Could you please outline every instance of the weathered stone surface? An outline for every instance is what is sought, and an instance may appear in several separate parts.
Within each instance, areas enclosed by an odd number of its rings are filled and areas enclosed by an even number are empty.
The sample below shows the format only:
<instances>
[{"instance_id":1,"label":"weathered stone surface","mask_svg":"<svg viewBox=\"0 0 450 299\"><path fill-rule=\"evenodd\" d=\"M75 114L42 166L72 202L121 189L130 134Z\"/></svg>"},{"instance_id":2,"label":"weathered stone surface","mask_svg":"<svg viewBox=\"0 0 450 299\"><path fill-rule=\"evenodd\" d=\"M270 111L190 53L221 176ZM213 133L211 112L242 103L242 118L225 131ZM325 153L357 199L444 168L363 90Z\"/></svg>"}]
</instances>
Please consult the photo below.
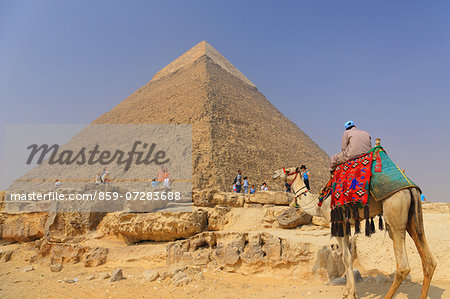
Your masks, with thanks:
<instances>
[{"instance_id":1,"label":"weathered stone surface","mask_svg":"<svg viewBox=\"0 0 450 299\"><path fill-rule=\"evenodd\" d=\"M207 207L198 208L200 209L208 214L208 231L253 231L274 228L280 228L276 217L289 208L284 206L273 206L265 207L260 204L253 204L259 207L259 209L255 209L239 208L233 207L217 206L213 208Z\"/></svg>"},{"instance_id":2,"label":"weathered stone surface","mask_svg":"<svg viewBox=\"0 0 450 299\"><path fill-rule=\"evenodd\" d=\"M3 211L5 207L5 191L0 191L0 211ZM1 229L0 231L0 236L1 234Z\"/></svg>"},{"instance_id":3,"label":"weathered stone surface","mask_svg":"<svg viewBox=\"0 0 450 299\"><path fill-rule=\"evenodd\" d=\"M214 193L211 200L210 201L210 205L220 205L232 207L241 207L244 205L245 199L247 196L242 193L224 192L217 192L219 193Z\"/></svg>"},{"instance_id":4,"label":"weathered stone surface","mask_svg":"<svg viewBox=\"0 0 450 299\"><path fill-rule=\"evenodd\" d=\"M303 211L302 209L298 208L288 208L277 217L278 222L281 228L294 228L301 225L307 224L311 222L312 216Z\"/></svg>"},{"instance_id":5,"label":"weathered stone surface","mask_svg":"<svg viewBox=\"0 0 450 299\"><path fill-rule=\"evenodd\" d=\"M317 257L314 265L311 272L316 273L320 269L324 268L327 272L329 280L331 281L342 276L345 271L345 267L342 260L342 253L338 249L336 244L331 246L325 246L317 252Z\"/></svg>"},{"instance_id":6,"label":"weathered stone surface","mask_svg":"<svg viewBox=\"0 0 450 299\"><path fill-rule=\"evenodd\" d=\"M8 218L8 214L3 212L0 212L0 238L2 238L3 232L3 228L5 220Z\"/></svg>"},{"instance_id":7,"label":"weathered stone surface","mask_svg":"<svg viewBox=\"0 0 450 299\"><path fill-rule=\"evenodd\" d=\"M180 272L183 272L187 270L189 268L185 265L183 266L173 266L169 267L168 272L167 270L167 274L169 277L173 277L176 274Z\"/></svg>"},{"instance_id":8,"label":"weathered stone surface","mask_svg":"<svg viewBox=\"0 0 450 299\"><path fill-rule=\"evenodd\" d=\"M181 272L177 272L172 278L172 282L175 282L176 281L184 278L188 276L183 272L179 271Z\"/></svg>"},{"instance_id":9,"label":"weathered stone surface","mask_svg":"<svg viewBox=\"0 0 450 299\"><path fill-rule=\"evenodd\" d=\"M3 222L2 227L2 238L9 241L15 241L24 242L33 241L42 238L44 235L44 228L48 215L47 213L22 213L6 214L6 217Z\"/></svg>"},{"instance_id":10,"label":"weathered stone surface","mask_svg":"<svg viewBox=\"0 0 450 299\"><path fill-rule=\"evenodd\" d=\"M51 264L50 266L50 270L53 272L60 272L62 270L63 266L60 264Z\"/></svg>"},{"instance_id":11,"label":"weathered stone surface","mask_svg":"<svg viewBox=\"0 0 450 299\"><path fill-rule=\"evenodd\" d=\"M86 280L88 280L89 281L95 279L95 274L93 274L88 276L87 275Z\"/></svg>"},{"instance_id":12,"label":"weathered stone surface","mask_svg":"<svg viewBox=\"0 0 450 299\"><path fill-rule=\"evenodd\" d=\"M278 191L259 191L254 194L252 194L245 198L245 202L247 203L268 204L279 205L283 205L287 206L292 202L293 198L293 194L291 193L284 192Z\"/></svg>"},{"instance_id":13,"label":"weathered stone surface","mask_svg":"<svg viewBox=\"0 0 450 299\"><path fill-rule=\"evenodd\" d=\"M25 272L29 272L34 270L34 266L30 265L26 266L22 269L22 272L27 273Z\"/></svg>"},{"instance_id":14,"label":"weathered stone surface","mask_svg":"<svg viewBox=\"0 0 450 299\"><path fill-rule=\"evenodd\" d=\"M356 270L353 270L354 278L355 278L355 282L359 282L363 281L363 278L359 270L358 269L354 269Z\"/></svg>"},{"instance_id":15,"label":"weathered stone surface","mask_svg":"<svg viewBox=\"0 0 450 299\"><path fill-rule=\"evenodd\" d=\"M10 260L13 253L13 250L3 250L1 251L0 252L0 262L8 262Z\"/></svg>"},{"instance_id":16,"label":"weathered stone surface","mask_svg":"<svg viewBox=\"0 0 450 299\"><path fill-rule=\"evenodd\" d=\"M83 213L73 212L50 212L45 225L45 236L52 242L66 242L95 229L105 215L107 213L93 212L87 212Z\"/></svg>"},{"instance_id":17,"label":"weathered stone surface","mask_svg":"<svg viewBox=\"0 0 450 299\"><path fill-rule=\"evenodd\" d=\"M191 282L191 279L183 272L178 272L172 277L172 281L173 283L176 287L183 286Z\"/></svg>"},{"instance_id":18,"label":"weathered stone surface","mask_svg":"<svg viewBox=\"0 0 450 299\"><path fill-rule=\"evenodd\" d=\"M103 280L106 279L110 278L111 277L109 273L105 272L102 272L98 274L99 279Z\"/></svg>"},{"instance_id":19,"label":"weathered stone surface","mask_svg":"<svg viewBox=\"0 0 450 299\"><path fill-rule=\"evenodd\" d=\"M106 263L107 257L109 251L108 248L97 247L93 247L85 246L77 244L72 244L52 243L45 240L40 246L37 257L42 258L46 258L50 259L51 264L73 264L81 262L87 267L91 267L101 265Z\"/></svg>"},{"instance_id":20,"label":"weathered stone surface","mask_svg":"<svg viewBox=\"0 0 450 299\"><path fill-rule=\"evenodd\" d=\"M102 233L116 235L122 238L128 243L132 243L143 240L158 241L170 241L183 238L187 238L203 231L207 225L207 214L203 211L198 210L193 212L167 213L143 213L139 214L133 213L111 213L104 217L98 228Z\"/></svg>"},{"instance_id":21,"label":"weathered stone surface","mask_svg":"<svg viewBox=\"0 0 450 299\"><path fill-rule=\"evenodd\" d=\"M156 270L146 270L143 274L143 278L148 281L151 282L155 281L159 276L160 275L158 271Z\"/></svg>"},{"instance_id":22,"label":"weathered stone surface","mask_svg":"<svg viewBox=\"0 0 450 299\"><path fill-rule=\"evenodd\" d=\"M325 219L321 217L316 216L312 216L312 218L311 222L313 225L320 226L328 228L330 227L330 223Z\"/></svg>"},{"instance_id":23,"label":"weathered stone surface","mask_svg":"<svg viewBox=\"0 0 450 299\"><path fill-rule=\"evenodd\" d=\"M204 232L186 240L176 241L167 246L167 262L169 265L174 264L187 264L204 265L208 263L213 262L221 267L225 267L227 271L233 271L243 265L252 266L257 265L272 268L282 267L301 263L310 260L311 256L311 251L308 243L303 243L292 244L286 240L272 235L268 233L237 233L215 232Z\"/></svg>"},{"instance_id":24,"label":"weathered stone surface","mask_svg":"<svg viewBox=\"0 0 450 299\"><path fill-rule=\"evenodd\" d=\"M218 205L232 207L243 207L245 203L245 198L249 196L243 193L225 192L220 192L217 190L206 189L204 190L199 190L193 191L193 201L195 206L204 207L213 207Z\"/></svg>"},{"instance_id":25,"label":"weathered stone surface","mask_svg":"<svg viewBox=\"0 0 450 299\"><path fill-rule=\"evenodd\" d=\"M226 225L229 223L229 217L227 217L227 214L231 211L231 207L217 206L215 208L211 208L206 211L207 212L208 220L208 230L215 231L220 230Z\"/></svg>"},{"instance_id":26,"label":"weathered stone surface","mask_svg":"<svg viewBox=\"0 0 450 299\"><path fill-rule=\"evenodd\" d=\"M122 269L120 268L116 268L118 269L113 270L110 277L109 282L114 282L119 281L123 279L124 279Z\"/></svg>"},{"instance_id":27,"label":"weathered stone surface","mask_svg":"<svg viewBox=\"0 0 450 299\"><path fill-rule=\"evenodd\" d=\"M83 259L84 261L84 265L87 267L95 267L106 263L107 260L108 250L107 248L95 247L87 250L84 255Z\"/></svg>"}]
</instances>

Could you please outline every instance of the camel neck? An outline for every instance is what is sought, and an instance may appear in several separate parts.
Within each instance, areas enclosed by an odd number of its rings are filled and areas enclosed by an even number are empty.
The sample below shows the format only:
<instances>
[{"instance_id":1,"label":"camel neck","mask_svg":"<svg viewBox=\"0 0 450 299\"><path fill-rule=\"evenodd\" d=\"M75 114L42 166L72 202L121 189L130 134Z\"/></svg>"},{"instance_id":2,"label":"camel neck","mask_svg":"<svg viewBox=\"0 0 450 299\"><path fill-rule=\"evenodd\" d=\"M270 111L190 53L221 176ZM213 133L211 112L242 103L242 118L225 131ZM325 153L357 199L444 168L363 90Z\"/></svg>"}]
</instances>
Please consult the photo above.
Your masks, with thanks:
<instances>
[{"instance_id":1,"label":"camel neck","mask_svg":"<svg viewBox=\"0 0 450 299\"><path fill-rule=\"evenodd\" d=\"M299 197L298 203L303 210L307 213L314 216L320 216L321 218L320 212L318 208L318 195L313 194L305 189L306 187L302 179L301 175L298 175L292 183L291 187L291 191Z\"/></svg>"},{"instance_id":2,"label":"camel neck","mask_svg":"<svg viewBox=\"0 0 450 299\"><path fill-rule=\"evenodd\" d=\"M322 217L318 205L318 195L308 192L305 194L300 196L298 201L301 208L307 213L313 216L317 216Z\"/></svg>"}]
</instances>

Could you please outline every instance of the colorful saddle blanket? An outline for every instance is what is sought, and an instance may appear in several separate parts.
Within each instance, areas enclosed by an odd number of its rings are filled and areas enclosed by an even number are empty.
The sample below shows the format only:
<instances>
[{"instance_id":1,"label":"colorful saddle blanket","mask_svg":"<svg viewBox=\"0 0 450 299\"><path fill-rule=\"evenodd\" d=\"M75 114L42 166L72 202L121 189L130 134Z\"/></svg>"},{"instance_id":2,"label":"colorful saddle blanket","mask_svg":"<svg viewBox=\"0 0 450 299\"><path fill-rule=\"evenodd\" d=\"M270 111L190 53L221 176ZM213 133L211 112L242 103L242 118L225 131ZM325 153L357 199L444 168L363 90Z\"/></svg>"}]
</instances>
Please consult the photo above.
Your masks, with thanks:
<instances>
[{"instance_id":1,"label":"colorful saddle blanket","mask_svg":"<svg viewBox=\"0 0 450 299\"><path fill-rule=\"evenodd\" d=\"M368 202L370 182L372 171L371 169L372 165L372 159L373 153L371 152L355 159L339 165L336 168L333 175L332 186L332 193L331 208L333 211L336 207L345 206L351 203L359 203L360 207L364 207Z\"/></svg>"},{"instance_id":2,"label":"colorful saddle blanket","mask_svg":"<svg viewBox=\"0 0 450 299\"><path fill-rule=\"evenodd\" d=\"M407 177L403 171L394 163L381 146L378 146L369 151L373 153L373 159L377 163L373 163L371 180L370 181L370 189L369 200L373 199L377 201L383 200L392 195L400 190L408 188L415 188L420 189L411 179Z\"/></svg>"}]
</instances>

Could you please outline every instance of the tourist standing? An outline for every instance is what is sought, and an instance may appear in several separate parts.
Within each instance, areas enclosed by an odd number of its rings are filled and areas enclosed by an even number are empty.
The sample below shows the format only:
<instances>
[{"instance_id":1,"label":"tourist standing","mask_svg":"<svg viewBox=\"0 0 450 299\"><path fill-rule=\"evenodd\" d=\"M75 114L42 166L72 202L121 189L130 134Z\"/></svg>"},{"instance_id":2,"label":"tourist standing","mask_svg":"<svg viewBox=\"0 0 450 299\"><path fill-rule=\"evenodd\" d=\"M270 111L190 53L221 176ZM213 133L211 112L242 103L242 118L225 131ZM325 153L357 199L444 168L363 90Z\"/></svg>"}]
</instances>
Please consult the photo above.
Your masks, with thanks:
<instances>
[{"instance_id":1,"label":"tourist standing","mask_svg":"<svg viewBox=\"0 0 450 299\"><path fill-rule=\"evenodd\" d=\"M300 167L302 178L306 187L308 191L310 191L310 187L309 180L310 176L309 171L308 172L305 165L303 165Z\"/></svg>"},{"instance_id":2,"label":"tourist standing","mask_svg":"<svg viewBox=\"0 0 450 299\"><path fill-rule=\"evenodd\" d=\"M238 170L238 173L236 177L235 176L235 180L234 184L236 185L236 192L239 193L241 192L242 180L242 171L240 170Z\"/></svg>"},{"instance_id":3,"label":"tourist standing","mask_svg":"<svg viewBox=\"0 0 450 299\"><path fill-rule=\"evenodd\" d=\"M101 176L99 171L96 175L95 180L95 185L99 185L100 183L101 177L100 179Z\"/></svg>"},{"instance_id":4,"label":"tourist standing","mask_svg":"<svg viewBox=\"0 0 450 299\"><path fill-rule=\"evenodd\" d=\"M243 182L244 194L248 194L248 190L249 186L248 177L244 177L243 180Z\"/></svg>"},{"instance_id":5,"label":"tourist standing","mask_svg":"<svg viewBox=\"0 0 450 299\"><path fill-rule=\"evenodd\" d=\"M164 167L163 182L164 187L166 188L170 188L170 185L169 172L167 168L168 167Z\"/></svg>"},{"instance_id":6,"label":"tourist standing","mask_svg":"<svg viewBox=\"0 0 450 299\"><path fill-rule=\"evenodd\" d=\"M102 183L105 184L109 184L110 182L109 175L109 171L105 168L101 178Z\"/></svg>"}]
</instances>

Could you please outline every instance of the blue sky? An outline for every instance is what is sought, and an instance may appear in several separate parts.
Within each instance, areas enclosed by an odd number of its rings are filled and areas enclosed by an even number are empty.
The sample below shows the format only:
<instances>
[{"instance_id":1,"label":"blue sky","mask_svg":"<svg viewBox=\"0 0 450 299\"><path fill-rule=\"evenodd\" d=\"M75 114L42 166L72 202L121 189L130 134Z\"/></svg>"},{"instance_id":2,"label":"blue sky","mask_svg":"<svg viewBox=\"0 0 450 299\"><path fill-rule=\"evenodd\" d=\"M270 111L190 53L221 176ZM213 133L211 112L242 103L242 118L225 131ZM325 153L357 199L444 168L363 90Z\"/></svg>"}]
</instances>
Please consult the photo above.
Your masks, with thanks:
<instances>
[{"instance_id":1,"label":"blue sky","mask_svg":"<svg viewBox=\"0 0 450 299\"><path fill-rule=\"evenodd\" d=\"M390 155L422 189L431 201L450 201L446 188L450 174L450 3L443 1L170 1L0 1L0 138L4 138L4 126L11 123L68 124L88 123L113 107L151 79L153 74L200 41L207 40L255 84L258 88L276 107L309 135L330 155L338 151L345 121L352 118L359 127L382 139L382 143ZM0 155L4 145L1 140Z\"/></svg>"}]
</instances>

